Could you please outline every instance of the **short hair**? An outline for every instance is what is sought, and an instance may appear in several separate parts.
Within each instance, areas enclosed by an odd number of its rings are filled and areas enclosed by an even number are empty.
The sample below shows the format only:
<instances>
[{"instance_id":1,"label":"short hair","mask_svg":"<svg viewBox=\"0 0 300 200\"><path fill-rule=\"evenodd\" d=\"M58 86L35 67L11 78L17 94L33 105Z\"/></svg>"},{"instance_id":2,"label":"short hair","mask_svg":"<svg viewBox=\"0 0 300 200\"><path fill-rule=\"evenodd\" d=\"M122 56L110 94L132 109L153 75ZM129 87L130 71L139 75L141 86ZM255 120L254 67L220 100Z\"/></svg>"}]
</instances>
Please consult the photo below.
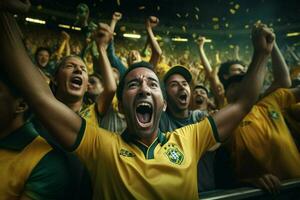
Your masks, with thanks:
<instances>
[{"instance_id":1,"label":"short hair","mask_svg":"<svg viewBox=\"0 0 300 200\"><path fill-rule=\"evenodd\" d=\"M116 91L118 101L122 102L122 96L124 88L125 83L125 79L128 74L128 73L137 68L146 68L154 72L155 74L155 72L152 65L150 63L143 61L135 63L131 65L130 65L121 78L119 84L117 88L117 93Z\"/></svg>"},{"instance_id":2,"label":"short hair","mask_svg":"<svg viewBox=\"0 0 300 200\"><path fill-rule=\"evenodd\" d=\"M41 51L47 51L49 55L50 58L51 54L51 50L47 47L38 47L36 51L35 50L35 54L34 57L36 61L37 59L38 53Z\"/></svg>"},{"instance_id":3,"label":"short hair","mask_svg":"<svg viewBox=\"0 0 300 200\"><path fill-rule=\"evenodd\" d=\"M235 64L239 64L243 66L245 66L245 65L242 61L238 60L229 60L221 64L219 70L218 75L219 79L223 85L224 85L226 81L224 77L224 75L228 75L230 70L230 67Z\"/></svg>"}]
</instances>

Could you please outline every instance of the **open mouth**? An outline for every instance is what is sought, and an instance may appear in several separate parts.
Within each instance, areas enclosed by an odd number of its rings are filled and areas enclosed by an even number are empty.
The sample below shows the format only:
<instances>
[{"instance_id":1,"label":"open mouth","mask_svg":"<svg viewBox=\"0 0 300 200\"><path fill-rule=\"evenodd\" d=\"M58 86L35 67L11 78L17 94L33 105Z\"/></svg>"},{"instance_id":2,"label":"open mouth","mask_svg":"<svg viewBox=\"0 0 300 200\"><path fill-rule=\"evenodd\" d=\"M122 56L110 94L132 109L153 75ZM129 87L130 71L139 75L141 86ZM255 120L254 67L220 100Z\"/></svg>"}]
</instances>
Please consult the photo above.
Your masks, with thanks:
<instances>
[{"instance_id":1,"label":"open mouth","mask_svg":"<svg viewBox=\"0 0 300 200\"><path fill-rule=\"evenodd\" d=\"M187 94L182 94L180 95L179 96L179 102L182 103L186 103L187 101Z\"/></svg>"},{"instance_id":2,"label":"open mouth","mask_svg":"<svg viewBox=\"0 0 300 200\"><path fill-rule=\"evenodd\" d=\"M79 77L72 77L71 81L71 85L76 88L80 88L83 82L81 78Z\"/></svg>"},{"instance_id":3,"label":"open mouth","mask_svg":"<svg viewBox=\"0 0 300 200\"><path fill-rule=\"evenodd\" d=\"M147 102L141 102L143 103L139 103L136 108L136 116L139 123L142 127L146 127L151 123L152 119L153 109L151 104Z\"/></svg>"},{"instance_id":4,"label":"open mouth","mask_svg":"<svg viewBox=\"0 0 300 200\"><path fill-rule=\"evenodd\" d=\"M195 100L196 100L196 102L198 105L203 103L204 102L204 98L200 96L197 96Z\"/></svg>"}]
</instances>

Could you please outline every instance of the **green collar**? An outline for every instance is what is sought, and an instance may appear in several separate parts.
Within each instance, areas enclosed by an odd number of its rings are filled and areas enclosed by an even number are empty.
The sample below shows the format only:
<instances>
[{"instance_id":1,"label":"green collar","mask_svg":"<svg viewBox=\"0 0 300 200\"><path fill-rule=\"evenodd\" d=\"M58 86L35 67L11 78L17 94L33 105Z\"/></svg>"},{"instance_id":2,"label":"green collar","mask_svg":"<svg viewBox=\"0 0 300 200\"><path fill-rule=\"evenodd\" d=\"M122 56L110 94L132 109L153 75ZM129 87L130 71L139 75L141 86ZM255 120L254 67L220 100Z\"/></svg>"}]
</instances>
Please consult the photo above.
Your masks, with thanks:
<instances>
[{"instance_id":1,"label":"green collar","mask_svg":"<svg viewBox=\"0 0 300 200\"><path fill-rule=\"evenodd\" d=\"M14 150L21 150L35 139L38 135L38 134L31 123L25 123L24 125L11 133L4 138L2 139L0 139L0 148Z\"/></svg>"},{"instance_id":2,"label":"green collar","mask_svg":"<svg viewBox=\"0 0 300 200\"><path fill-rule=\"evenodd\" d=\"M165 134L163 133L162 133L159 129L157 137L149 147L135 139L135 137L131 135L128 131L128 129L126 129L122 134L121 136L125 142L130 143L132 143L136 145L143 153L146 159L154 159L154 153L155 147L159 144L164 145L167 141Z\"/></svg>"}]
</instances>

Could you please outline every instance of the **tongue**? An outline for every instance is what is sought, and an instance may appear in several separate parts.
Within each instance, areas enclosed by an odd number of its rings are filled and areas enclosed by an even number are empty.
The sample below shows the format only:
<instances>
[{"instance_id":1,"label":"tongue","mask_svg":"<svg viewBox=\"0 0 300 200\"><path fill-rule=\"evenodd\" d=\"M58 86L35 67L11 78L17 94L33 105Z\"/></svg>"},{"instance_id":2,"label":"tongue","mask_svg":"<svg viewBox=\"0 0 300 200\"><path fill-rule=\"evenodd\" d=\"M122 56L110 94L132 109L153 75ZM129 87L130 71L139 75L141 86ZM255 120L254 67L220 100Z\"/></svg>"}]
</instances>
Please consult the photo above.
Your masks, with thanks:
<instances>
[{"instance_id":1,"label":"tongue","mask_svg":"<svg viewBox=\"0 0 300 200\"><path fill-rule=\"evenodd\" d=\"M143 114L139 113L137 114L138 120L142 123L146 123L150 122L150 117L151 117L149 113L145 113Z\"/></svg>"}]
</instances>

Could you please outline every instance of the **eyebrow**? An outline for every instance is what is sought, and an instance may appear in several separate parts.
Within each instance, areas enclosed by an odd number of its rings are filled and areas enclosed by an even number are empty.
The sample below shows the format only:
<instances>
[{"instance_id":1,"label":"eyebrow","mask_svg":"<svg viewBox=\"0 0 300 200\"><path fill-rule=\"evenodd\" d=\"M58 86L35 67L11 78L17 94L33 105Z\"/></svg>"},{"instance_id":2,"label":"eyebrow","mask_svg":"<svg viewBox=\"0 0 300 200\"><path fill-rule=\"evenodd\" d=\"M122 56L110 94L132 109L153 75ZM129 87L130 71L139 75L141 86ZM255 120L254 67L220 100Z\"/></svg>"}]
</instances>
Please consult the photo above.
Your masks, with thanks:
<instances>
[{"instance_id":1,"label":"eyebrow","mask_svg":"<svg viewBox=\"0 0 300 200\"><path fill-rule=\"evenodd\" d=\"M129 81L128 81L126 85L130 84L131 83L136 81L139 82L140 78L135 78L133 79ZM160 82L156 79L151 77L147 77L147 80L153 81L157 83L158 83Z\"/></svg>"}]
</instances>

